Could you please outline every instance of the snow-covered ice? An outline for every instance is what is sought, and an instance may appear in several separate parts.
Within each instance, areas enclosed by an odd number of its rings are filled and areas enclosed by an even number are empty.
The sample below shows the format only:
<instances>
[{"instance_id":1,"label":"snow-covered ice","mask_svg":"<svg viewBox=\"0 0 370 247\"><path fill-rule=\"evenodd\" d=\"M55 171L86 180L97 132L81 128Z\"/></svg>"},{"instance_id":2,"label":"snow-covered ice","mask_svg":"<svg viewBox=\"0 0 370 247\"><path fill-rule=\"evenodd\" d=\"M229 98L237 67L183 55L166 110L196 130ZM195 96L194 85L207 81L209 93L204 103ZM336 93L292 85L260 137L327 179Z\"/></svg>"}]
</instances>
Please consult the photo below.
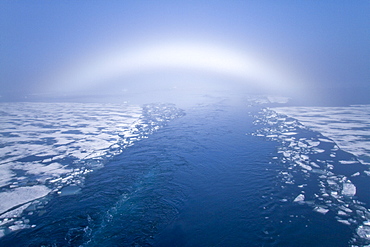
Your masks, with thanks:
<instances>
[{"instance_id":1,"label":"snow-covered ice","mask_svg":"<svg viewBox=\"0 0 370 247\"><path fill-rule=\"evenodd\" d=\"M0 194L1 201L0 206L0 214L2 214L8 210L18 205L21 205L25 203L30 202L42 197L46 196L51 190L45 186L43 185L34 185L36 186L19 187L8 191L2 192Z\"/></svg>"}]
</instances>

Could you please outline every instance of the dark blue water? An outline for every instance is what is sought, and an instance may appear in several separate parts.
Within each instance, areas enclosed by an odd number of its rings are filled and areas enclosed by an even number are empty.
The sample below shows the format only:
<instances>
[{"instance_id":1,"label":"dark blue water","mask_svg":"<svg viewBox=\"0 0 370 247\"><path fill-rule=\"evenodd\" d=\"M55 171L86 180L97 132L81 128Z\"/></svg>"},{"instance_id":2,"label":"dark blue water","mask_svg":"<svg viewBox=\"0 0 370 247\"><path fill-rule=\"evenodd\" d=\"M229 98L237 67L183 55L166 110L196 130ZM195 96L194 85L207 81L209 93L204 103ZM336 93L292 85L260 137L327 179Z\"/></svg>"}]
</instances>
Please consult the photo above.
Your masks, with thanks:
<instances>
[{"instance_id":1,"label":"dark blue water","mask_svg":"<svg viewBox=\"0 0 370 247\"><path fill-rule=\"evenodd\" d=\"M259 111L258 107L248 107L242 102L220 100L215 103L200 105L185 110L186 115L172 121L166 126L145 139L141 140L108 162L105 167L88 175L83 188L75 194L67 196L54 196L45 207L29 218L36 227L10 233L1 239L0 246L346 246L353 235L353 229L336 221L333 215L313 212L311 207L280 199L299 194L299 187L283 190L280 175L281 168L278 164L271 162L279 142L269 141L249 134L257 128L253 123L252 113Z\"/></svg>"}]
</instances>

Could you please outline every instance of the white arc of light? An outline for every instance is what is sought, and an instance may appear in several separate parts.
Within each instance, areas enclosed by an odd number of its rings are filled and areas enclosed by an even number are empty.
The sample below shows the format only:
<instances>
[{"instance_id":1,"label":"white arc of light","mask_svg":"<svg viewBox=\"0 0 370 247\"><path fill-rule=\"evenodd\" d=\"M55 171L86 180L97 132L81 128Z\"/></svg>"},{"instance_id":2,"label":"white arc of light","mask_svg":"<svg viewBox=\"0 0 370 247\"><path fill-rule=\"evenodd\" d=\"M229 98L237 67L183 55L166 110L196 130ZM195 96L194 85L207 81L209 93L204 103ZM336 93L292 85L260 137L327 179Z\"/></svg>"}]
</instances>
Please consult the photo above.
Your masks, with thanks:
<instances>
[{"instance_id":1,"label":"white arc of light","mask_svg":"<svg viewBox=\"0 0 370 247\"><path fill-rule=\"evenodd\" d=\"M112 78L122 77L151 70L182 69L187 70L183 73L191 73L191 71L202 71L221 74L243 80L247 83L259 84L261 88L284 90L288 90L294 84L290 74L283 70L276 64L269 63L255 56L217 46L176 42L131 49L116 50L91 57L80 66L76 65L71 69L64 71L57 78L55 86L59 90L69 92L75 90L80 90L103 83Z\"/></svg>"}]
</instances>

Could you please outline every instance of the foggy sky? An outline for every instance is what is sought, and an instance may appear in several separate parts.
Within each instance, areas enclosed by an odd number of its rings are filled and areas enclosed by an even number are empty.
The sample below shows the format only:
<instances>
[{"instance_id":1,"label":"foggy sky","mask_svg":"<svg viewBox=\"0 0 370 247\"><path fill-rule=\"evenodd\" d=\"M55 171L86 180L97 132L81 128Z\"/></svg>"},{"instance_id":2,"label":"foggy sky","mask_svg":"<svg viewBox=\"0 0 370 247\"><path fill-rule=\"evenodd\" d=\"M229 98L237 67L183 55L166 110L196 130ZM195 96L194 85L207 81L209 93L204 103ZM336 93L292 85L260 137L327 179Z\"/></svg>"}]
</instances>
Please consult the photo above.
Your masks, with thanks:
<instances>
[{"instance_id":1,"label":"foggy sky","mask_svg":"<svg viewBox=\"0 0 370 247\"><path fill-rule=\"evenodd\" d=\"M50 83L71 66L95 54L111 49L129 49L139 43L164 42L168 40L176 40L217 44L238 51L253 51L263 58L268 59L280 64L306 81L308 86L315 89L350 88L356 93L361 93L370 86L370 1L179 1L28 1L12 1L2 0L0 4L0 94L3 99L28 95L48 93L44 88L45 83Z\"/></svg>"}]
</instances>

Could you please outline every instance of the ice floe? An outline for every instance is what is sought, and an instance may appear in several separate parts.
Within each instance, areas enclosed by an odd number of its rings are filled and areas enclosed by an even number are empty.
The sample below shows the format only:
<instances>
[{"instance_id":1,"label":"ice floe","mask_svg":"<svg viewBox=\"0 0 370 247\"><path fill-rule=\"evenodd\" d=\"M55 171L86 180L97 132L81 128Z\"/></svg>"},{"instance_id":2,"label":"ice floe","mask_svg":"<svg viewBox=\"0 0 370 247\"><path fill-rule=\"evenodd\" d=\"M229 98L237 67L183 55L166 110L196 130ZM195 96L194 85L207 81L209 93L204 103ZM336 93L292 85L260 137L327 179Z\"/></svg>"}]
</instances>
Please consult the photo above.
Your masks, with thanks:
<instances>
[{"instance_id":1,"label":"ice floe","mask_svg":"<svg viewBox=\"0 0 370 247\"><path fill-rule=\"evenodd\" d=\"M337 220L337 221L343 224L347 225L351 225L351 224L348 220L338 219Z\"/></svg>"},{"instance_id":2,"label":"ice floe","mask_svg":"<svg viewBox=\"0 0 370 247\"><path fill-rule=\"evenodd\" d=\"M360 175L360 172L355 172L355 173L351 175L351 177L355 177Z\"/></svg>"},{"instance_id":3,"label":"ice floe","mask_svg":"<svg viewBox=\"0 0 370 247\"><path fill-rule=\"evenodd\" d=\"M296 163L304 169L311 171L312 169L312 167L308 165L303 163L304 162L296 161Z\"/></svg>"},{"instance_id":4,"label":"ice floe","mask_svg":"<svg viewBox=\"0 0 370 247\"><path fill-rule=\"evenodd\" d=\"M43 185L36 185L34 186L20 187L8 191L0 192L1 203L0 204L0 215L18 205L21 205L28 202L38 199L38 198L46 196L51 190L47 187Z\"/></svg>"},{"instance_id":5,"label":"ice floe","mask_svg":"<svg viewBox=\"0 0 370 247\"><path fill-rule=\"evenodd\" d=\"M349 180L347 180L347 181L343 183L342 194L346 196L354 196L356 193L356 188L354 184Z\"/></svg>"},{"instance_id":6,"label":"ice floe","mask_svg":"<svg viewBox=\"0 0 370 247\"><path fill-rule=\"evenodd\" d=\"M314 208L314 212L315 211L322 214L326 214L329 210L329 209L323 207L317 206Z\"/></svg>"},{"instance_id":7,"label":"ice floe","mask_svg":"<svg viewBox=\"0 0 370 247\"><path fill-rule=\"evenodd\" d=\"M295 202L302 202L306 199L305 198L304 194L300 194L292 201Z\"/></svg>"}]
</instances>

